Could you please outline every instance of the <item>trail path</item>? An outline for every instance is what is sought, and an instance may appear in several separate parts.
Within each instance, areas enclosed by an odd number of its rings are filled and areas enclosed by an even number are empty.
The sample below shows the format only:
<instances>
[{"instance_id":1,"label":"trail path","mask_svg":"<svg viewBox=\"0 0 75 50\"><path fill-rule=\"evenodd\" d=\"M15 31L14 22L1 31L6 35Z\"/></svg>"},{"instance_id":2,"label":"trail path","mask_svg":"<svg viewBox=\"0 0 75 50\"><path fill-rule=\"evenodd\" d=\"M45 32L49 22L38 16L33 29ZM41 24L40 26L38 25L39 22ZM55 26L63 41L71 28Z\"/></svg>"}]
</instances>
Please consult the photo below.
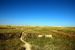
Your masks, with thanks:
<instances>
[{"instance_id":1,"label":"trail path","mask_svg":"<svg viewBox=\"0 0 75 50\"><path fill-rule=\"evenodd\" d=\"M22 46L26 48L26 50L31 50L31 44L30 44L27 42L23 40L23 36L21 36L20 40L25 44Z\"/></svg>"}]
</instances>

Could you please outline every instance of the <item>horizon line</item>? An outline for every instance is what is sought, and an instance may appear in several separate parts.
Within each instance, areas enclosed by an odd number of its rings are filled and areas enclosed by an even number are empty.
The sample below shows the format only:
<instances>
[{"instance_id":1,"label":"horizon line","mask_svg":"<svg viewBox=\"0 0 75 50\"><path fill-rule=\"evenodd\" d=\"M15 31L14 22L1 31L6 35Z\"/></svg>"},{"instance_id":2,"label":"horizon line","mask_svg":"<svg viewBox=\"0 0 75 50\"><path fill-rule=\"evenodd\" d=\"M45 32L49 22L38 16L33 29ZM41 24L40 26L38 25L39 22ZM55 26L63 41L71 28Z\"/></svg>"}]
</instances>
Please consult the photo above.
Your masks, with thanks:
<instances>
[{"instance_id":1,"label":"horizon line","mask_svg":"<svg viewBox=\"0 0 75 50\"><path fill-rule=\"evenodd\" d=\"M75 27L75 26L63 26L59 25L61 26L56 26L44 25L16 25L12 24L14 25L6 24L0 24L0 26L26 26L37 27Z\"/></svg>"}]
</instances>

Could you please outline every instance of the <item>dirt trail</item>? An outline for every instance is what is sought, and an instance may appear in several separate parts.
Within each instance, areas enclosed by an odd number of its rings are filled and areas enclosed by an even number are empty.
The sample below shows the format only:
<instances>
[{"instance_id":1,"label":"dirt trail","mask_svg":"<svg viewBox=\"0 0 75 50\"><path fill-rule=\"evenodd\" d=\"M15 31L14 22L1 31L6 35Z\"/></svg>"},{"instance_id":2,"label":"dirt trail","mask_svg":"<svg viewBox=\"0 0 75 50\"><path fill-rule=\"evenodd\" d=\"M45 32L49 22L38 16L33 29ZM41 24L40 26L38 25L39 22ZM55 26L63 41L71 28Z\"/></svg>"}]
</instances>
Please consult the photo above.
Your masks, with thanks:
<instances>
[{"instance_id":1,"label":"dirt trail","mask_svg":"<svg viewBox=\"0 0 75 50\"><path fill-rule=\"evenodd\" d=\"M20 40L25 44L22 46L26 48L26 50L31 50L31 44L30 44L27 42L23 40L23 36L21 36Z\"/></svg>"}]
</instances>

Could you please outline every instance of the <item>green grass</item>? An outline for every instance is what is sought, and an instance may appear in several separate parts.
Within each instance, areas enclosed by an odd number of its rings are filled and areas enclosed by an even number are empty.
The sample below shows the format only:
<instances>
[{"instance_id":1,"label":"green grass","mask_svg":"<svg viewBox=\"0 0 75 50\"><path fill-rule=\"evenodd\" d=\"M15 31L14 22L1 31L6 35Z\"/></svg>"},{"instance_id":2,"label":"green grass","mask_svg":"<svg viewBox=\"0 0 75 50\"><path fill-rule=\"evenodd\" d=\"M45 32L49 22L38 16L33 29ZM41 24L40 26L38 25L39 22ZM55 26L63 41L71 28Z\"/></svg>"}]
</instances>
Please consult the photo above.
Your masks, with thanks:
<instances>
[{"instance_id":1,"label":"green grass","mask_svg":"<svg viewBox=\"0 0 75 50\"><path fill-rule=\"evenodd\" d=\"M4 35L8 33L13 34L15 33L18 34L22 32L26 32L24 33L28 35L24 37L26 38L25 39L23 39L32 45L32 50L74 50L75 48L75 27L42 27L36 26L38 27L26 26L0 26L0 33L3 33ZM0 38L0 50L20 50L20 49L23 44L20 40L19 38L15 37L16 38L5 40L1 40ZM43 37L40 38L36 36L39 34L43 34L41 35L50 34L54 37L52 38L47 38L43 36ZM56 30L58 32L53 32L53 30ZM13 36L17 36L19 35L15 35Z\"/></svg>"}]
</instances>

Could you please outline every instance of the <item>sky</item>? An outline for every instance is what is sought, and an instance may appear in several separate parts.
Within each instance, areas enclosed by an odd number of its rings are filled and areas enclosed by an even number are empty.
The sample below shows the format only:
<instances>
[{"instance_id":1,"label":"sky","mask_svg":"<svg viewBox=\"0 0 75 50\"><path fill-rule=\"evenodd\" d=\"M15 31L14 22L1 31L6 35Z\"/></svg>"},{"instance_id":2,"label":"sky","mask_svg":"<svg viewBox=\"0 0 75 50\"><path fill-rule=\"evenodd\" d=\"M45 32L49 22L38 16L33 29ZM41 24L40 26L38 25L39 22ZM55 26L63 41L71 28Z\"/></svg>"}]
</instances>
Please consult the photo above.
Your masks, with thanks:
<instances>
[{"instance_id":1,"label":"sky","mask_svg":"<svg viewBox=\"0 0 75 50\"><path fill-rule=\"evenodd\" d=\"M0 25L26 25L41 26L75 26L75 1L73 0L0 0Z\"/></svg>"}]
</instances>

